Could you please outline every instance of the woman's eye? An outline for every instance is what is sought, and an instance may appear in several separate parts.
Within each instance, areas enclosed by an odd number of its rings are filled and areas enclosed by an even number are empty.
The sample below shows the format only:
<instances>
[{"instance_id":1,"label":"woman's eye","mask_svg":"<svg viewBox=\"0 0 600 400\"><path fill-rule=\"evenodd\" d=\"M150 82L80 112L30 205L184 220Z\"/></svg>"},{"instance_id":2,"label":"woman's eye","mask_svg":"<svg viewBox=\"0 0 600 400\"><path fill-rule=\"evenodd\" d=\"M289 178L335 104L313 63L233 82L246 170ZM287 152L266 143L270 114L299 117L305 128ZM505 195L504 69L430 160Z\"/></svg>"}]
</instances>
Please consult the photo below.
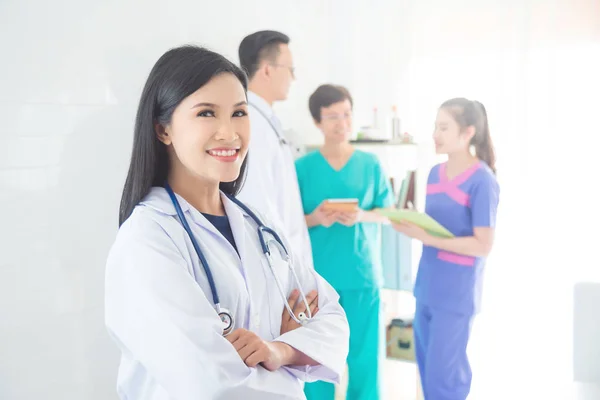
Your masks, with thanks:
<instances>
[{"instance_id":1,"label":"woman's eye","mask_svg":"<svg viewBox=\"0 0 600 400\"><path fill-rule=\"evenodd\" d=\"M203 110L196 115L199 117L214 117L215 115L213 111L211 110Z\"/></svg>"},{"instance_id":2,"label":"woman's eye","mask_svg":"<svg viewBox=\"0 0 600 400\"><path fill-rule=\"evenodd\" d=\"M237 110L239 111L234 112L233 116L236 117L243 117L247 115L246 111L242 110Z\"/></svg>"}]
</instances>

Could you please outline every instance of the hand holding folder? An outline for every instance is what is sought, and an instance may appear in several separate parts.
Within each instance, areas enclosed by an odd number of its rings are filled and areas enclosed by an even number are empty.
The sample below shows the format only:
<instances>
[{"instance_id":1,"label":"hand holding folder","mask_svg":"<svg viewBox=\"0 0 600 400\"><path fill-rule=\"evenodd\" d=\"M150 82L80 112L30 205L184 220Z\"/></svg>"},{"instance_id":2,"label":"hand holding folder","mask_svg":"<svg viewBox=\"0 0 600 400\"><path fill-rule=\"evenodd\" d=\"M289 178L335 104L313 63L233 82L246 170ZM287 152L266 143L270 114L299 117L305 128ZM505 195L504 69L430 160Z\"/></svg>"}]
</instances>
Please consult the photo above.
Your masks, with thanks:
<instances>
[{"instance_id":1,"label":"hand holding folder","mask_svg":"<svg viewBox=\"0 0 600 400\"><path fill-rule=\"evenodd\" d=\"M451 238L455 236L442 225L427 214L413 210L403 209L381 209L376 211L386 217L391 221L396 223L405 222L409 222L415 224L429 233L429 234L440 237Z\"/></svg>"}]
</instances>

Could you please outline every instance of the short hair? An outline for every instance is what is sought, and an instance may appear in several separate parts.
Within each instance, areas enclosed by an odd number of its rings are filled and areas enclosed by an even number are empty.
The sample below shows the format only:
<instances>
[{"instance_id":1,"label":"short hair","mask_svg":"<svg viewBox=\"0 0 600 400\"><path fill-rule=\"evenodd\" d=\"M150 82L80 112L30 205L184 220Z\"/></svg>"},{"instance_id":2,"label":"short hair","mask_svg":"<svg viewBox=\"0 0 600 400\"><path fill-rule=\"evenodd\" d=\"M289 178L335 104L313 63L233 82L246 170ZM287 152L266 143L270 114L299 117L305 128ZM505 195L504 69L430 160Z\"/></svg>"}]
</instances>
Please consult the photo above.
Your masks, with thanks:
<instances>
[{"instance_id":1,"label":"short hair","mask_svg":"<svg viewBox=\"0 0 600 400\"><path fill-rule=\"evenodd\" d=\"M275 60L280 53L279 45L284 44L288 44L290 40L288 36L278 31L266 30L262 30L251 34L245 37L240 44L238 52L240 63L240 67L245 71L249 78L252 78L258 70L260 64L264 59Z\"/></svg>"},{"instance_id":2,"label":"short hair","mask_svg":"<svg viewBox=\"0 0 600 400\"><path fill-rule=\"evenodd\" d=\"M321 122L321 108L329 107L331 105L346 100L350 102L351 106L353 106L353 100L349 92L345 87L337 85L325 84L318 87L309 99L309 109L313 119L317 122Z\"/></svg>"}]
</instances>

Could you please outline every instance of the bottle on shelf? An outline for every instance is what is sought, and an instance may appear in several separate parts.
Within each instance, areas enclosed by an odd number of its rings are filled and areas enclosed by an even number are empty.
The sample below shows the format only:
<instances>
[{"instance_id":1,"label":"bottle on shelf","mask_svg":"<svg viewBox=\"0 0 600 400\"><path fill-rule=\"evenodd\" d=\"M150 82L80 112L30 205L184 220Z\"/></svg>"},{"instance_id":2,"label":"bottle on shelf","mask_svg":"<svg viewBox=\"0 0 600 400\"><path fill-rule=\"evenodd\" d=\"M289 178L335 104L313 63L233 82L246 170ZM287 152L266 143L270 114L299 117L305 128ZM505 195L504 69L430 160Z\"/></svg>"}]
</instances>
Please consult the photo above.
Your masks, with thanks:
<instances>
[{"instance_id":1,"label":"bottle on shelf","mask_svg":"<svg viewBox=\"0 0 600 400\"><path fill-rule=\"evenodd\" d=\"M395 140L400 139L402 135L401 136L401 131L400 118L399 118L396 105L392 106L392 124L391 122L392 130L392 139Z\"/></svg>"}]
</instances>

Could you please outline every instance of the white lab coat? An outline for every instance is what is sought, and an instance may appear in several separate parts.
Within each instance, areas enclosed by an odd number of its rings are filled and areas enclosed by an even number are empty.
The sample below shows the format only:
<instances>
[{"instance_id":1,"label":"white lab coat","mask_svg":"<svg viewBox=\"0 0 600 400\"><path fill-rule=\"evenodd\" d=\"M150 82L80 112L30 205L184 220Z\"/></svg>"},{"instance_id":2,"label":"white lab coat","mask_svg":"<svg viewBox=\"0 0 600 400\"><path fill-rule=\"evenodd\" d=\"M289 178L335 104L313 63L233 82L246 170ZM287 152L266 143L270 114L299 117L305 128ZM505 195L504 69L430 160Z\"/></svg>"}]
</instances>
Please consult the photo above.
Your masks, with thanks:
<instances>
[{"instance_id":1,"label":"white lab coat","mask_svg":"<svg viewBox=\"0 0 600 400\"><path fill-rule=\"evenodd\" d=\"M344 368L348 349L349 331L346 316L338 301L339 297L333 288L311 268L295 263L295 268L305 293L317 288L319 295L319 313L306 325L280 336L279 332L284 304L259 243L255 222L226 196L222 197L240 256L231 245L203 215L178 196L182 209L211 269L222 306L233 312L236 328L252 330L265 340L285 342L319 362L319 366L284 367L272 373L261 367L250 368L245 365L233 347L222 335L222 324L215 311L208 281L190 240L176 216L176 212L165 189L154 187L121 228L107 260L105 313L108 330L122 352L117 387L121 399L133 400L266 399L304 399L301 381L321 380L338 382ZM274 258L276 271L287 295L296 287L287 266L276 254ZM263 219L264 224L285 235L268 220Z\"/></svg>"},{"instance_id":2,"label":"white lab coat","mask_svg":"<svg viewBox=\"0 0 600 400\"><path fill-rule=\"evenodd\" d=\"M278 136L285 137L281 124L270 105L262 98L249 90L248 95L251 132L247 178L238 198L272 220L278 221L282 226L294 252L308 265L313 268L312 250L301 199L294 160L294 150L293 145L287 137L289 144L282 144Z\"/></svg>"}]
</instances>

